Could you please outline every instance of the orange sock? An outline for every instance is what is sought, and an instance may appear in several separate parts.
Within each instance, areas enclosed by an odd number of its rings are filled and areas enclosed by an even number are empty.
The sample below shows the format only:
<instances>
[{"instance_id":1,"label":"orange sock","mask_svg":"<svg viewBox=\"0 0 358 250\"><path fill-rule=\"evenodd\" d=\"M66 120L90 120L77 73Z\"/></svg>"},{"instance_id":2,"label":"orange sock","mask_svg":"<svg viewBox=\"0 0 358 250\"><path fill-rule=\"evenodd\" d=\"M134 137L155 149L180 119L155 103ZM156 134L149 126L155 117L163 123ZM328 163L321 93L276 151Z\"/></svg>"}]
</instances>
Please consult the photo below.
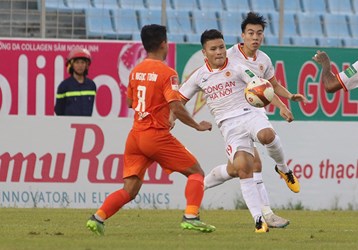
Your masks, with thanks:
<instances>
[{"instance_id":1,"label":"orange sock","mask_svg":"<svg viewBox=\"0 0 358 250\"><path fill-rule=\"evenodd\" d=\"M203 182L204 178L202 175L198 174L193 174L188 177L187 184L185 190L185 196L187 200L187 205L185 210L185 214L189 214L197 216L199 212L199 210L203 197L204 193Z\"/></svg>"},{"instance_id":2,"label":"orange sock","mask_svg":"<svg viewBox=\"0 0 358 250\"><path fill-rule=\"evenodd\" d=\"M112 193L107 197L102 205L95 214L104 220L109 218L114 214L122 207L131 200L129 193L123 189L121 189Z\"/></svg>"}]
</instances>

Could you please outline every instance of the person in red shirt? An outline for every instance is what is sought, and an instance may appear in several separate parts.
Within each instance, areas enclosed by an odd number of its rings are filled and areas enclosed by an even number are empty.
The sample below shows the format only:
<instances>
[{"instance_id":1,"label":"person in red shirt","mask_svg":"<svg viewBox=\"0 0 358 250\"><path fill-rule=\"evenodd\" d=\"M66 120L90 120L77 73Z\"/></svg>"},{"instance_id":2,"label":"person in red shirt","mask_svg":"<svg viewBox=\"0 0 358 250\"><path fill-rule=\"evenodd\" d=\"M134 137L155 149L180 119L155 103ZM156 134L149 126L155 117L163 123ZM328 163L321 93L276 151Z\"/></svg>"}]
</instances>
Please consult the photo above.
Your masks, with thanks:
<instances>
[{"instance_id":1,"label":"person in red shirt","mask_svg":"<svg viewBox=\"0 0 358 250\"><path fill-rule=\"evenodd\" d=\"M141 31L141 37L143 45L147 53L147 58L136 66L130 74L127 92L127 102L129 107L133 108L135 112L133 126L127 138L124 154L124 169L123 173L124 183L123 188L111 193L97 211L87 222L87 228L99 235L104 235L104 221L112 216L124 205L135 198L141 187L146 170L153 162L157 162L167 173L180 172L188 178L185 190L185 195L187 202L181 225L182 229L191 229L203 232L215 232L215 227L199 220L199 210L204 192L203 185L204 173L197 160L170 132L171 127L170 118L171 113L183 123L199 131L211 130L212 124L206 121L196 122L182 104L180 95L178 91L178 76L175 70L169 67L163 62L167 56L168 50L166 27L161 25L151 24L143 27Z\"/></svg>"}]
</instances>

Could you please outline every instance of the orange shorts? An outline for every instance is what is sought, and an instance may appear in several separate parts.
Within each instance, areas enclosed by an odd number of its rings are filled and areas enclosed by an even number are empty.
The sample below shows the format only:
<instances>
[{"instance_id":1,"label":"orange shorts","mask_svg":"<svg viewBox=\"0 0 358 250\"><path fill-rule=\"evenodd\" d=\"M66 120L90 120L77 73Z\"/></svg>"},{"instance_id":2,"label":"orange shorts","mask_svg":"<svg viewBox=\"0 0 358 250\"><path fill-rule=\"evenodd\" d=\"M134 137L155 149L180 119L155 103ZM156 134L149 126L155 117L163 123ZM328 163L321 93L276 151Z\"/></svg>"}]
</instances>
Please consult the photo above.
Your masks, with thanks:
<instances>
[{"instance_id":1,"label":"orange shorts","mask_svg":"<svg viewBox=\"0 0 358 250\"><path fill-rule=\"evenodd\" d=\"M197 163L196 159L172 134L167 130L150 129L143 131L135 131L131 130L127 138L124 155L124 165L123 176L124 178L135 175L139 177L142 181L148 167L154 162L156 162L169 174L172 172L181 172L191 167Z\"/></svg>"}]
</instances>

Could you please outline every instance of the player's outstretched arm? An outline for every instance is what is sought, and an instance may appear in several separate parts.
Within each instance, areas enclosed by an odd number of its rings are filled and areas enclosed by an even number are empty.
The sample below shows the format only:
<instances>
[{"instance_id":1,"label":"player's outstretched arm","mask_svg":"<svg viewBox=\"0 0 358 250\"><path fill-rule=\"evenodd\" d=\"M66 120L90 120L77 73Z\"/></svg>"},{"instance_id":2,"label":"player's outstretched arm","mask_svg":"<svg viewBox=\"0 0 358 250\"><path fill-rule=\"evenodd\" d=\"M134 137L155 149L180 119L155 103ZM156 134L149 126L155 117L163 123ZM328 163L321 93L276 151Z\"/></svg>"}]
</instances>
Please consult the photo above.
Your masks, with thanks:
<instances>
[{"instance_id":1,"label":"player's outstretched arm","mask_svg":"<svg viewBox=\"0 0 358 250\"><path fill-rule=\"evenodd\" d=\"M312 59L316 62L322 65L322 81L324 85L326 91L330 93L336 92L338 90L342 89L342 86L335 75L331 70L331 62L329 56L323 51L319 51L319 49Z\"/></svg>"},{"instance_id":2,"label":"player's outstretched arm","mask_svg":"<svg viewBox=\"0 0 358 250\"><path fill-rule=\"evenodd\" d=\"M307 98L301 94L297 93L293 94L292 95L289 99L296 102L303 102L305 105L307 102Z\"/></svg>"},{"instance_id":3,"label":"player's outstretched arm","mask_svg":"<svg viewBox=\"0 0 358 250\"><path fill-rule=\"evenodd\" d=\"M285 119L288 122L292 122L294 119L292 112L288 109L286 105L281 101L279 97L275 94L273 99L271 103L276 107L279 108L281 117Z\"/></svg>"},{"instance_id":4,"label":"player's outstretched arm","mask_svg":"<svg viewBox=\"0 0 358 250\"><path fill-rule=\"evenodd\" d=\"M307 101L306 97L301 94L296 93L294 94L293 94L280 84L274 76L270 81L274 89L275 93L276 94L281 97L297 102L302 102L306 105Z\"/></svg>"},{"instance_id":5,"label":"player's outstretched arm","mask_svg":"<svg viewBox=\"0 0 358 250\"><path fill-rule=\"evenodd\" d=\"M181 101L173 101L169 103L171 113L172 111L175 116L175 117L188 126L194 128L199 131L204 131L209 130L209 131L213 128L211 123L206 121L202 121L199 123L196 122L189 113L184 106Z\"/></svg>"}]
</instances>

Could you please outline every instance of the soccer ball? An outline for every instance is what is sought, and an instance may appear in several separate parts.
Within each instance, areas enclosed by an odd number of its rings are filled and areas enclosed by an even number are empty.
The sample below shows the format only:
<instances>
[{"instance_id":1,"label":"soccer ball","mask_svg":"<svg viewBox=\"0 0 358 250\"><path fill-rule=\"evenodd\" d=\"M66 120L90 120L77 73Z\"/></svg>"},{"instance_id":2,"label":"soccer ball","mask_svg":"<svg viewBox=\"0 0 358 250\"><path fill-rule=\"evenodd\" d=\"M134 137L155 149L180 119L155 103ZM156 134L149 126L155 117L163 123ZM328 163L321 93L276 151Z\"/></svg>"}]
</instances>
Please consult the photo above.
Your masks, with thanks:
<instances>
[{"instance_id":1,"label":"soccer ball","mask_svg":"<svg viewBox=\"0 0 358 250\"><path fill-rule=\"evenodd\" d=\"M256 107L264 107L271 103L272 100L274 96L274 90L270 82L267 80L260 78L258 79L252 80L252 81L248 83L247 87L245 89L245 97L248 103L253 106Z\"/></svg>"}]
</instances>

